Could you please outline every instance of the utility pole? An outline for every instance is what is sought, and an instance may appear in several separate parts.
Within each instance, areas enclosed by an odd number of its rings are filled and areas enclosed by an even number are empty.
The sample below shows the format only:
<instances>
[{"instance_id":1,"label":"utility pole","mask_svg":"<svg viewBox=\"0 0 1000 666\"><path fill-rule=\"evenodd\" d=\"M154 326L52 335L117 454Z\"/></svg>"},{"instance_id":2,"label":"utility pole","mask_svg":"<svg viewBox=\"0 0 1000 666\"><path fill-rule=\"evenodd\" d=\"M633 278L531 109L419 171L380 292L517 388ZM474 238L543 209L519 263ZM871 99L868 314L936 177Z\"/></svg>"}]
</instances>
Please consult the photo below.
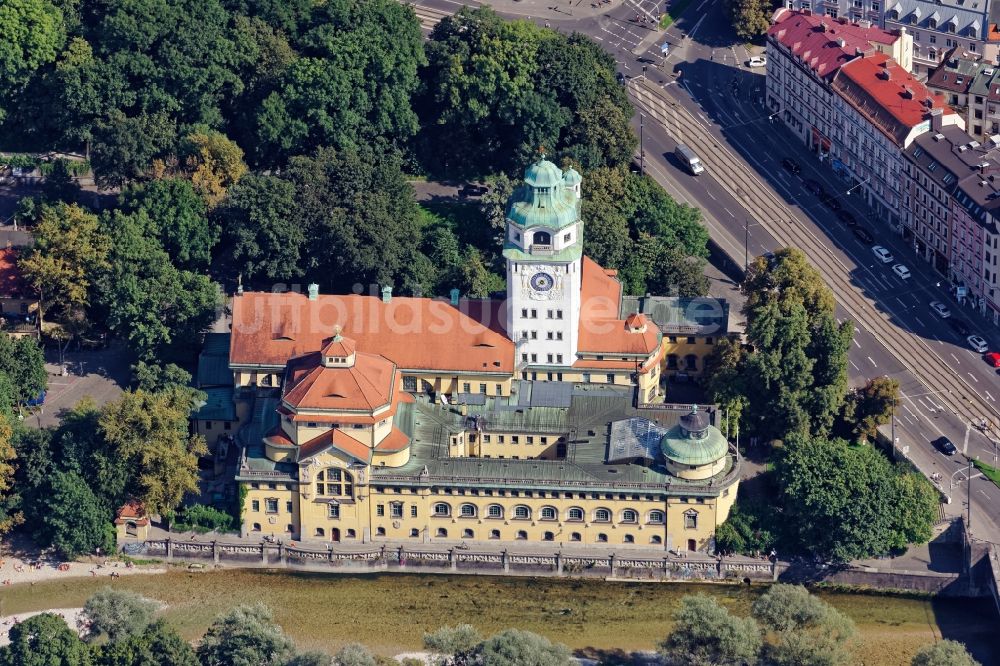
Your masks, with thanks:
<instances>
[{"instance_id":1,"label":"utility pole","mask_svg":"<svg viewBox=\"0 0 1000 666\"><path fill-rule=\"evenodd\" d=\"M745 252L744 271L746 272L748 269L748 252L749 230L749 219L745 217Z\"/></svg>"},{"instance_id":2,"label":"utility pole","mask_svg":"<svg viewBox=\"0 0 1000 666\"><path fill-rule=\"evenodd\" d=\"M968 459L967 486L967 515L966 528L971 530L971 494L972 468L973 464L971 458Z\"/></svg>"},{"instance_id":3,"label":"utility pole","mask_svg":"<svg viewBox=\"0 0 1000 666\"><path fill-rule=\"evenodd\" d=\"M644 114L640 112L640 174L644 176ZM645 65L643 69L645 70Z\"/></svg>"}]
</instances>

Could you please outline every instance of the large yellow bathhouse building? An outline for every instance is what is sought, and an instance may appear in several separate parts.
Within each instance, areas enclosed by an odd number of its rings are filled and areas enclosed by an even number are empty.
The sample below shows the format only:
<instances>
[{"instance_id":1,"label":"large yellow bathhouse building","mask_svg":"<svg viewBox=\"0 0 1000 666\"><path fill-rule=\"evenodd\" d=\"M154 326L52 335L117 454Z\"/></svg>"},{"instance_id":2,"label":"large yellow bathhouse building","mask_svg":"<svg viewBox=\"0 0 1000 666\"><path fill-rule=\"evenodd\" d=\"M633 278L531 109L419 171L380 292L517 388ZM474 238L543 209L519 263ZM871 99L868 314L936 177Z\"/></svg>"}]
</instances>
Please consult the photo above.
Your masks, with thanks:
<instances>
[{"instance_id":1,"label":"large yellow bathhouse building","mask_svg":"<svg viewBox=\"0 0 1000 666\"><path fill-rule=\"evenodd\" d=\"M718 428L714 408L663 403L664 374L697 373L712 342L712 330L695 328L674 336L663 305L624 299L616 276L582 254L581 177L542 159L530 167L510 203L504 245L508 282L506 299L438 299L394 297L387 286L377 295L325 295L313 284L306 293L241 293L234 300L228 364L235 381L236 414L248 415L238 426L242 454L236 481L244 487L243 531L306 541L347 542L542 542L710 550L716 526L725 520L736 497L740 463Z\"/></svg>"}]
</instances>

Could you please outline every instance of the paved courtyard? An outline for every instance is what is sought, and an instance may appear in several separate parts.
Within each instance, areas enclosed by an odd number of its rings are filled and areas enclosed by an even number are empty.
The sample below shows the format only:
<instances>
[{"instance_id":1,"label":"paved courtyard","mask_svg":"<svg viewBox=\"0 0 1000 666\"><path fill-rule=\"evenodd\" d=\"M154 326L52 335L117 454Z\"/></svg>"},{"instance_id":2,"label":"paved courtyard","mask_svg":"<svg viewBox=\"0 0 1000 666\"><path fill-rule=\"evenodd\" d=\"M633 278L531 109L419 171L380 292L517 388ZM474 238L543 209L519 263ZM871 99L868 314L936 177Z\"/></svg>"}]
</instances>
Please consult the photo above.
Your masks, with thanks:
<instances>
[{"instance_id":1,"label":"paved courtyard","mask_svg":"<svg viewBox=\"0 0 1000 666\"><path fill-rule=\"evenodd\" d=\"M84 398L89 397L99 406L116 399L128 385L130 373L126 352L116 344L104 349L92 351L68 351L65 355L66 376L62 376L58 362L58 352L52 347L46 348L46 368L48 375L48 390L44 406L25 417L25 423L37 427L50 427L58 424L62 413L72 408Z\"/></svg>"}]
</instances>

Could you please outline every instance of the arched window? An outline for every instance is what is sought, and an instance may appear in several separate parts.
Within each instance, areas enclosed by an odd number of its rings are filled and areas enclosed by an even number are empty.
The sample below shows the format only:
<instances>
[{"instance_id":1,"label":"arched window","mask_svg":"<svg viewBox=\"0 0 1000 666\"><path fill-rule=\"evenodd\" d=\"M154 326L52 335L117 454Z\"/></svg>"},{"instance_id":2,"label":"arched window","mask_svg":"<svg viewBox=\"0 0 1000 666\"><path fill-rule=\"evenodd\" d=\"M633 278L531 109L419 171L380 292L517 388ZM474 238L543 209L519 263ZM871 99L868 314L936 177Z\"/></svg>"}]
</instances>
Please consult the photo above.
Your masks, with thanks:
<instances>
[{"instance_id":1,"label":"arched window","mask_svg":"<svg viewBox=\"0 0 1000 666\"><path fill-rule=\"evenodd\" d=\"M558 515L557 511L554 507L546 506L541 508L540 512L540 516L542 520L556 520Z\"/></svg>"},{"instance_id":2,"label":"arched window","mask_svg":"<svg viewBox=\"0 0 1000 666\"><path fill-rule=\"evenodd\" d=\"M634 536L630 534L626 534L625 536L624 534L624 543L629 544L635 543L634 542Z\"/></svg>"},{"instance_id":3,"label":"arched window","mask_svg":"<svg viewBox=\"0 0 1000 666\"><path fill-rule=\"evenodd\" d=\"M890 10L888 18L891 20L898 20L899 18L899 12L896 10Z\"/></svg>"},{"instance_id":4,"label":"arched window","mask_svg":"<svg viewBox=\"0 0 1000 666\"><path fill-rule=\"evenodd\" d=\"M676 369L678 366L678 356L675 354L667 354L667 369Z\"/></svg>"},{"instance_id":5,"label":"arched window","mask_svg":"<svg viewBox=\"0 0 1000 666\"><path fill-rule=\"evenodd\" d=\"M315 536L319 537L323 537L325 536L325 532L324 528L319 527L315 529Z\"/></svg>"},{"instance_id":6,"label":"arched window","mask_svg":"<svg viewBox=\"0 0 1000 666\"><path fill-rule=\"evenodd\" d=\"M438 537L445 538L448 536L447 529L443 528L438 528L436 532L436 536Z\"/></svg>"},{"instance_id":7,"label":"arched window","mask_svg":"<svg viewBox=\"0 0 1000 666\"><path fill-rule=\"evenodd\" d=\"M410 537L413 538L417 538L420 536L419 529L417 528L411 528L410 533Z\"/></svg>"},{"instance_id":8,"label":"arched window","mask_svg":"<svg viewBox=\"0 0 1000 666\"><path fill-rule=\"evenodd\" d=\"M477 507L472 504L466 503L461 505L460 509L460 513L461 517L466 518L472 518L476 517L477 513Z\"/></svg>"},{"instance_id":9,"label":"arched window","mask_svg":"<svg viewBox=\"0 0 1000 666\"><path fill-rule=\"evenodd\" d=\"M546 531L543 536L543 540L546 541L554 541L554 534L550 531Z\"/></svg>"},{"instance_id":10,"label":"arched window","mask_svg":"<svg viewBox=\"0 0 1000 666\"><path fill-rule=\"evenodd\" d=\"M551 233L544 231L536 231L533 236L533 244L544 245L551 245Z\"/></svg>"},{"instance_id":11,"label":"arched window","mask_svg":"<svg viewBox=\"0 0 1000 666\"><path fill-rule=\"evenodd\" d=\"M662 538L658 535L653 535L650 539L650 543L654 545L658 545L662 544Z\"/></svg>"},{"instance_id":12,"label":"arched window","mask_svg":"<svg viewBox=\"0 0 1000 666\"><path fill-rule=\"evenodd\" d=\"M602 533L601 533L597 535L596 541L599 543L607 543L608 539L606 534Z\"/></svg>"},{"instance_id":13,"label":"arched window","mask_svg":"<svg viewBox=\"0 0 1000 666\"><path fill-rule=\"evenodd\" d=\"M629 509L625 509L622 513L622 523L634 523L638 522L638 514L635 510Z\"/></svg>"},{"instance_id":14,"label":"arched window","mask_svg":"<svg viewBox=\"0 0 1000 666\"><path fill-rule=\"evenodd\" d=\"M595 522L611 522L611 514L610 510L604 508L600 508L595 511L594 517Z\"/></svg>"},{"instance_id":15,"label":"arched window","mask_svg":"<svg viewBox=\"0 0 1000 666\"><path fill-rule=\"evenodd\" d=\"M491 539L495 540L500 539L500 530L496 529L492 529L490 533L490 539Z\"/></svg>"},{"instance_id":16,"label":"arched window","mask_svg":"<svg viewBox=\"0 0 1000 666\"><path fill-rule=\"evenodd\" d=\"M352 538L350 539L356 538L356 530L354 529L348 529L346 533L346 538Z\"/></svg>"},{"instance_id":17,"label":"arched window","mask_svg":"<svg viewBox=\"0 0 1000 666\"><path fill-rule=\"evenodd\" d=\"M685 356L685 370L697 370L698 360L697 356L693 354L689 354Z\"/></svg>"},{"instance_id":18,"label":"arched window","mask_svg":"<svg viewBox=\"0 0 1000 666\"><path fill-rule=\"evenodd\" d=\"M451 510L449 504L442 502L434 504L433 511L434 516L439 517L447 517L451 515Z\"/></svg>"},{"instance_id":19,"label":"arched window","mask_svg":"<svg viewBox=\"0 0 1000 666\"><path fill-rule=\"evenodd\" d=\"M519 540L526 540L527 538L527 532L523 530L518 530L520 531L517 531L516 539Z\"/></svg>"},{"instance_id":20,"label":"arched window","mask_svg":"<svg viewBox=\"0 0 1000 666\"><path fill-rule=\"evenodd\" d=\"M932 48L928 50L928 58L932 60L937 60L937 50Z\"/></svg>"},{"instance_id":21,"label":"arched window","mask_svg":"<svg viewBox=\"0 0 1000 666\"><path fill-rule=\"evenodd\" d=\"M345 470L337 468L328 468L319 472L316 477L316 496L343 497L353 497L353 478L351 474Z\"/></svg>"},{"instance_id":22,"label":"arched window","mask_svg":"<svg viewBox=\"0 0 1000 666\"><path fill-rule=\"evenodd\" d=\"M504 514L504 510L502 506L498 504L492 504L488 506L487 514L489 518L498 519L503 518Z\"/></svg>"},{"instance_id":23,"label":"arched window","mask_svg":"<svg viewBox=\"0 0 1000 666\"><path fill-rule=\"evenodd\" d=\"M257 532L261 531L261 527L260 523L253 523L252 527L252 531Z\"/></svg>"},{"instance_id":24,"label":"arched window","mask_svg":"<svg viewBox=\"0 0 1000 666\"><path fill-rule=\"evenodd\" d=\"M471 539L474 538L474 533L472 529L467 528L463 530L463 538Z\"/></svg>"},{"instance_id":25,"label":"arched window","mask_svg":"<svg viewBox=\"0 0 1000 666\"><path fill-rule=\"evenodd\" d=\"M649 512L647 520L648 524L663 524L665 521L665 516L664 512L658 510L654 510Z\"/></svg>"},{"instance_id":26,"label":"arched window","mask_svg":"<svg viewBox=\"0 0 1000 666\"><path fill-rule=\"evenodd\" d=\"M531 515L531 509L524 505L519 505L514 507L514 518L520 520L525 520L530 519Z\"/></svg>"},{"instance_id":27,"label":"arched window","mask_svg":"<svg viewBox=\"0 0 1000 666\"><path fill-rule=\"evenodd\" d=\"M568 520L576 522L583 521L584 519L584 509L577 507L572 507L567 511Z\"/></svg>"},{"instance_id":28,"label":"arched window","mask_svg":"<svg viewBox=\"0 0 1000 666\"><path fill-rule=\"evenodd\" d=\"M383 536L383 538L386 534L386 531L384 527L377 527L376 530L376 536Z\"/></svg>"},{"instance_id":29,"label":"arched window","mask_svg":"<svg viewBox=\"0 0 1000 666\"><path fill-rule=\"evenodd\" d=\"M570 537L570 541L573 542L578 542L582 541L581 534L577 532L573 532Z\"/></svg>"}]
</instances>

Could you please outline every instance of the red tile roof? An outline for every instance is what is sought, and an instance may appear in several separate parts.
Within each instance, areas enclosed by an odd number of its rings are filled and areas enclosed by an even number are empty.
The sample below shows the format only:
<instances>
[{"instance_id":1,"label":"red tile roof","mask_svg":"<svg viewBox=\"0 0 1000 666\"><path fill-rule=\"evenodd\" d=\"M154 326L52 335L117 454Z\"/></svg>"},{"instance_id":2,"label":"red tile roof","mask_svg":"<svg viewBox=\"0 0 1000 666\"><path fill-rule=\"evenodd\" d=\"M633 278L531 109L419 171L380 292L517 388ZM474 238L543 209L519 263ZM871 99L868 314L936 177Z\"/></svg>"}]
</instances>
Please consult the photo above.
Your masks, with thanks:
<instances>
[{"instance_id":1,"label":"red tile roof","mask_svg":"<svg viewBox=\"0 0 1000 666\"><path fill-rule=\"evenodd\" d=\"M643 333L630 331L627 322L618 317L621 305L622 288L620 283L614 276L616 272L606 270L585 255L582 262L581 312L579 328L578 351L582 353L612 355L619 354L649 354L656 350L660 340L660 333L656 327L647 327ZM573 367L592 367L579 365L588 361L577 361Z\"/></svg>"},{"instance_id":2,"label":"red tile roof","mask_svg":"<svg viewBox=\"0 0 1000 666\"><path fill-rule=\"evenodd\" d=\"M17 265L18 253L17 248L0 248L0 298L26 298L32 295L33 291L24 279L23 275Z\"/></svg>"},{"instance_id":3,"label":"red tile roof","mask_svg":"<svg viewBox=\"0 0 1000 666\"><path fill-rule=\"evenodd\" d=\"M859 51L869 53L875 51L875 44L890 45L899 39L899 35L874 27L863 27L845 20L804 13L782 8L774 14L774 24L768 29L768 35L787 48L822 78L831 78L838 68L856 57Z\"/></svg>"},{"instance_id":4,"label":"red tile roof","mask_svg":"<svg viewBox=\"0 0 1000 666\"><path fill-rule=\"evenodd\" d=\"M416 370L512 373L514 366L514 345L509 339L453 307L446 301L423 298L394 297L387 304L377 297L357 295L321 295L312 301L304 294L290 293L249 292L234 298L230 361L234 365L275 367L285 365L289 359L322 349L336 325L342 326L344 334L356 340L357 351L383 355L401 369Z\"/></svg>"},{"instance_id":5,"label":"red tile roof","mask_svg":"<svg viewBox=\"0 0 1000 666\"><path fill-rule=\"evenodd\" d=\"M945 116L954 115L954 111L945 104L941 96L932 94L927 87L885 54L877 54L858 58L840 68L832 83L833 88L850 104L898 145L902 146L911 130L929 117L929 110L941 108Z\"/></svg>"},{"instance_id":6,"label":"red tile roof","mask_svg":"<svg viewBox=\"0 0 1000 666\"><path fill-rule=\"evenodd\" d=\"M283 402L298 410L346 410L371 412L389 404L395 387L395 366L384 357L372 354L356 353L354 365L347 367L325 367L321 361L328 351L316 352L292 359L289 363L284 388Z\"/></svg>"},{"instance_id":7,"label":"red tile roof","mask_svg":"<svg viewBox=\"0 0 1000 666\"><path fill-rule=\"evenodd\" d=\"M307 442L298 448L298 462L314 456L329 448L335 448L365 463L370 463L373 450L363 443L351 437L341 429L332 429Z\"/></svg>"}]
</instances>

